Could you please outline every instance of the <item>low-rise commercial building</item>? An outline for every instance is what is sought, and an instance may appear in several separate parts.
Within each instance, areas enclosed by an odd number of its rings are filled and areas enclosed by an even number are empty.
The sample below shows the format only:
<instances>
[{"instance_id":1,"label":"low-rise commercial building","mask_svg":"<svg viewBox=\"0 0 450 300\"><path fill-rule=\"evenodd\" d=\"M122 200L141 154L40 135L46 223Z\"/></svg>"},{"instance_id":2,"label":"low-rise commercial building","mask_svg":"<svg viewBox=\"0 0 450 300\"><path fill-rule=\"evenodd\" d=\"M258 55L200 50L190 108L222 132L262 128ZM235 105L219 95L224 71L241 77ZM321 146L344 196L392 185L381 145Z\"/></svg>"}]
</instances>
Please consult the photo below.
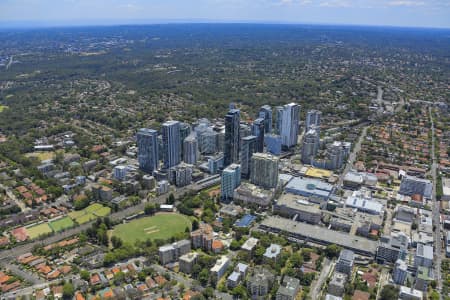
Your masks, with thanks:
<instances>
[{"instance_id":1,"label":"low-rise commercial building","mask_svg":"<svg viewBox=\"0 0 450 300\"><path fill-rule=\"evenodd\" d=\"M400 187L399 194L408 196L419 195L427 199L431 199L433 186L431 181L429 180L415 177L406 175L402 179Z\"/></svg>"},{"instance_id":2,"label":"low-rise commercial building","mask_svg":"<svg viewBox=\"0 0 450 300\"><path fill-rule=\"evenodd\" d=\"M294 216L296 221L305 222L312 224L319 224L321 220L321 211L318 205L308 202L304 197L292 194L283 194L276 202L273 207L274 214L275 213L288 218L293 218Z\"/></svg>"},{"instance_id":3,"label":"low-rise commercial building","mask_svg":"<svg viewBox=\"0 0 450 300\"><path fill-rule=\"evenodd\" d=\"M307 197L314 197L323 199L327 201L334 190L333 185L324 182L320 180L307 178L293 177L286 186L285 189L286 192Z\"/></svg>"},{"instance_id":4,"label":"low-rise commercial building","mask_svg":"<svg viewBox=\"0 0 450 300\"><path fill-rule=\"evenodd\" d=\"M369 213L370 214L379 215L383 214L383 204L376 200L372 198L369 194L362 191L354 191L352 195L353 196L348 197L346 201L346 206L354 208L361 212Z\"/></svg>"},{"instance_id":5,"label":"low-rise commercial building","mask_svg":"<svg viewBox=\"0 0 450 300\"><path fill-rule=\"evenodd\" d=\"M377 247L377 242L366 238L352 235L328 229L324 227L315 226L305 223L301 223L288 219L272 216L270 216L262 221L259 227L259 229L277 234L282 233L286 234L288 238L297 241L302 242L305 240L324 245L334 244L353 251L358 254L372 257L375 255Z\"/></svg>"},{"instance_id":6,"label":"low-rise commercial building","mask_svg":"<svg viewBox=\"0 0 450 300\"><path fill-rule=\"evenodd\" d=\"M234 190L233 197L233 201L241 203L244 205L253 205L261 207L268 207L272 201L274 193L272 190L268 190L264 189L252 184L248 183L243 183Z\"/></svg>"}]
</instances>

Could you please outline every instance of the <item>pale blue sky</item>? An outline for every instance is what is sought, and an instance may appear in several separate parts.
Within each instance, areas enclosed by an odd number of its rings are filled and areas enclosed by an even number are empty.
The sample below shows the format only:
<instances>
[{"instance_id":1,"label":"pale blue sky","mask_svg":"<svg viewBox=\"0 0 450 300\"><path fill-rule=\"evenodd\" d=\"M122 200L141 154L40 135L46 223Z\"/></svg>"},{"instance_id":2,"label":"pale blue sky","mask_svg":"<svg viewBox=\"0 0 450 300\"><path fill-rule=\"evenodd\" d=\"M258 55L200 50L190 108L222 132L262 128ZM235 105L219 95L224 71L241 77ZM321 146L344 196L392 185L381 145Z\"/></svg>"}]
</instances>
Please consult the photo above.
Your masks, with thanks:
<instances>
[{"instance_id":1,"label":"pale blue sky","mask_svg":"<svg viewBox=\"0 0 450 300\"><path fill-rule=\"evenodd\" d=\"M445 27L450 28L450 0L0 0L0 23L18 24L22 23L40 25L70 25L148 23L166 21L247 22L268 22L342 24L381 25L427 27Z\"/></svg>"}]
</instances>

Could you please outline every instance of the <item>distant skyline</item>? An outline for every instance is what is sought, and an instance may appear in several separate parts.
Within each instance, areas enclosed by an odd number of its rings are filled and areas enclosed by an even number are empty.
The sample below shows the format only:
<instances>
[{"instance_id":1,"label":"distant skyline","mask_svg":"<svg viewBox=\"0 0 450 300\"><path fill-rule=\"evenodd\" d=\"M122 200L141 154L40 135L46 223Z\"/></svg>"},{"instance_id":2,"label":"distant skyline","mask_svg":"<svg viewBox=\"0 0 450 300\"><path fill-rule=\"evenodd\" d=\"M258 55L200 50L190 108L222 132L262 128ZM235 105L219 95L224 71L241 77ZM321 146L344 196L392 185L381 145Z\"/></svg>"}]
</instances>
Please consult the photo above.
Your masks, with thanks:
<instances>
[{"instance_id":1,"label":"distant skyline","mask_svg":"<svg viewBox=\"0 0 450 300\"><path fill-rule=\"evenodd\" d=\"M0 0L0 27L31 27L85 25L104 25L191 22L232 22L326 24L359 25L414 27L427 27L450 28L450 0Z\"/></svg>"}]
</instances>

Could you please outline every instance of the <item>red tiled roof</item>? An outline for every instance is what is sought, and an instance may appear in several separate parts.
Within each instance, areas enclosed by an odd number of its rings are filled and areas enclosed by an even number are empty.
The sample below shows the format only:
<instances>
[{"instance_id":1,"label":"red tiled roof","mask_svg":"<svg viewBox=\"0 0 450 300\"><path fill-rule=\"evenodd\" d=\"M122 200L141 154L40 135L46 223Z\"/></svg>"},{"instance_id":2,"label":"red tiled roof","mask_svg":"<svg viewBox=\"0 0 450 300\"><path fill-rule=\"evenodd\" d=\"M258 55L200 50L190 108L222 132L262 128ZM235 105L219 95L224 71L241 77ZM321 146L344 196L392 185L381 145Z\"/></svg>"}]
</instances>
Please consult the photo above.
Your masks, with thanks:
<instances>
[{"instance_id":1,"label":"red tiled roof","mask_svg":"<svg viewBox=\"0 0 450 300\"><path fill-rule=\"evenodd\" d=\"M93 274L90 279L90 283L93 285L94 285L100 282L100 278L98 274Z\"/></svg>"},{"instance_id":2,"label":"red tiled roof","mask_svg":"<svg viewBox=\"0 0 450 300\"><path fill-rule=\"evenodd\" d=\"M20 227L12 230L11 233L15 238L17 242L25 241L28 237L28 235L26 229L24 227Z\"/></svg>"},{"instance_id":3,"label":"red tiled roof","mask_svg":"<svg viewBox=\"0 0 450 300\"><path fill-rule=\"evenodd\" d=\"M369 300L370 296L371 295L367 292L362 291L358 290L356 290L353 295L352 298L352 300Z\"/></svg>"},{"instance_id":4,"label":"red tiled roof","mask_svg":"<svg viewBox=\"0 0 450 300\"><path fill-rule=\"evenodd\" d=\"M85 298L81 292L77 291L75 294L75 300L85 300Z\"/></svg>"}]
</instances>

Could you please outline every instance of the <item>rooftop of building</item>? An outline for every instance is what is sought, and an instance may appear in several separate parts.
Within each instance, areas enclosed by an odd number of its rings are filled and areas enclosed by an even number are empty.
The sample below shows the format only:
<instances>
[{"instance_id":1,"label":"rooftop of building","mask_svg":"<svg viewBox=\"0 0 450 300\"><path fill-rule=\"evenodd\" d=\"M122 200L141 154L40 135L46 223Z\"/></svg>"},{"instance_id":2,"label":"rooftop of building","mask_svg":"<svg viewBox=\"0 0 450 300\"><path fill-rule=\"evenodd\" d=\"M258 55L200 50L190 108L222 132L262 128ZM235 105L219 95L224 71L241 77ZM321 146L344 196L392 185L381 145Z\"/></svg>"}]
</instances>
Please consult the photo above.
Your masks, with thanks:
<instances>
[{"instance_id":1,"label":"rooftop of building","mask_svg":"<svg viewBox=\"0 0 450 300\"><path fill-rule=\"evenodd\" d=\"M324 197L328 197L333 190L333 186L320 180L307 178L293 177L286 186L286 189L291 190L295 190Z\"/></svg>"},{"instance_id":2,"label":"rooftop of building","mask_svg":"<svg viewBox=\"0 0 450 300\"><path fill-rule=\"evenodd\" d=\"M276 258L281 252L282 247L280 245L276 244L271 244L266 250L264 254L264 257L271 258Z\"/></svg>"},{"instance_id":3,"label":"rooftop of building","mask_svg":"<svg viewBox=\"0 0 450 300\"><path fill-rule=\"evenodd\" d=\"M269 153L261 153L257 152L259 153L255 153L252 155L252 159L262 159L275 161L279 161L279 157L271 154Z\"/></svg>"},{"instance_id":4,"label":"rooftop of building","mask_svg":"<svg viewBox=\"0 0 450 300\"><path fill-rule=\"evenodd\" d=\"M417 245L416 252L416 256L423 257L430 260L433 260L433 246L425 245L418 243Z\"/></svg>"},{"instance_id":5,"label":"rooftop of building","mask_svg":"<svg viewBox=\"0 0 450 300\"><path fill-rule=\"evenodd\" d=\"M356 208L360 210L371 211L380 214L384 211L383 210L384 205L371 197L366 197L366 196L356 192L353 193L353 194L346 199L346 205L352 207Z\"/></svg>"},{"instance_id":6,"label":"rooftop of building","mask_svg":"<svg viewBox=\"0 0 450 300\"><path fill-rule=\"evenodd\" d=\"M423 299L423 292L415 289L404 286L400 286L400 296L405 295L411 295L418 299Z\"/></svg>"},{"instance_id":7,"label":"rooftop of building","mask_svg":"<svg viewBox=\"0 0 450 300\"><path fill-rule=\"evenodd\" d=\"M256 246L259 241L258 239L251 237L241 246L241 249L247 250L251 250L252 249Z\"/></svg>"},{"instance_id":8,"label":"rooftop of building","mask_svg":"<svg viewBox=\"0 0 450 300\"><path fill-rule=\"evenodd\" d=\"M339 260L352 261L354 260L354 252L350 250L346 249L342 249L340 253Z\"/></svg>"},{"instance_id":9,"label":"rooftop of building","mask_svg":"<svg viewBox=\"0 0 450 300\"><path fill-rule=\"evenodd\" d=\"M288 276L285 276L282 283L279 288L277 293L278 293L292 297L295 297L297 293L300 286L300 282L299 279Z\"/></svg>"},{"instance_id":10,"label":"rooftop of building","mask_svg":"<svg viewBox=\"0 0 450 300\"><path fill-rule=\"evenodd\" d=\"M286 207L302 211L307 211L311 213L320 213L320 206L316 204L314 204L310 202L304 197L298 195L287 193L283 193L277 201L277 205L282 206L286 206Z\"/></svg>"},{"instance_id":11,"label":"rooftop of building","mask_svg":"<svg viewBox=\"0 0 450 300\"><path fill-rule=\"evenodd\" d=\"M330 177L333 173L332 171L316 168L311 167L309 168L308 168L305 174L306 176L316 178L324 178L326 179Z\"/></svg>"},{"instance_id":12,"label":"rooftop of building","mask_svg":"<svg viewBox=\"0 0 450 300\"><path fill-rule=\"evenodd\" d=\"M242 182L241 185L235 190L239 193L247 193L252 195L256 197L271 197L274 193L270 190L265 189L248 182Z\"/></svg>"},{"instance_id":13,"label":"rooftop of building","mask_svg":"<svg viewBox=\"0 0 450 300\"><path fill-rule=\"evenodd\" d=\"M416 275L418 279L429 281L434 279L434 275L433 270L434 269L422 266L419 266L417 269L417 273Z\"/></svg>"},{"instance_id":14,"label":"rooftop of building","mask_svg":"<svg viewBox=\"0 0 450 300\"><path fill-rule=\"evenodd\" d=\"M249 266L246 264L242 263L238 263L236 267L236 270L240 272L245 273L248 269Z\"/></svg>"},{"instance_id":15,"label":"rooftop of building","mask_svg":"<svg viewBox=\"0 0 450 300\"><path fill-rule=\"evenodd\" d=\"M195 252L191 252L186 254L185 254L180 257L180 261L181 260L188 262L191 262L195 260L199 255L199 253Z\"/></svg>"},{"instance_id":16,"label":"rooftop of building","mask_svg":"<svg viewBox=\"0 0 450 300\"><path fill-rule=\"evenodd\" d=\"M334 244L339 245L345 248L350 249L356 252L356 250L362 253L368 253L375 254L378 243L369 239L332 230L326 228L298 222L288 219L272 216L270 216L261 223L261 226L264 226L277 229L281 231L290 232L300 236L323 242L327 244Z\"/></svg>"},{"instance_id":17,"label":"rooftop of building","mask_svg":"<svg viewBox=\"0 0 450 300\"><path fill-rule=\"evenodd\" d=\"M443 191L443 195L446 196L450 196L450 178L442 178Z\"/></svg>"},{"instance_id":18,"label":"rooftop of building","mask_svg":"<svg viewBox=\"0 0 450 300\"><path fill-rule=\"evenodd\" d=\"M240 277L240 273L236 271L234 271L228 276L227 280L234 281L238 281Z\"/></svg>"},{"instance_id":19,"label":"rooftop of building","mask_svg":"<svg viewBox=\"0 0 450 300\"><path fill-rule=\"evenodd\" d=\"M217 272L221 269L227 264L231 261L230 260L227 256L223 255L218 259L213 267L212 267L210 271L213 272Z\"/></svg>"}]
</instances>

